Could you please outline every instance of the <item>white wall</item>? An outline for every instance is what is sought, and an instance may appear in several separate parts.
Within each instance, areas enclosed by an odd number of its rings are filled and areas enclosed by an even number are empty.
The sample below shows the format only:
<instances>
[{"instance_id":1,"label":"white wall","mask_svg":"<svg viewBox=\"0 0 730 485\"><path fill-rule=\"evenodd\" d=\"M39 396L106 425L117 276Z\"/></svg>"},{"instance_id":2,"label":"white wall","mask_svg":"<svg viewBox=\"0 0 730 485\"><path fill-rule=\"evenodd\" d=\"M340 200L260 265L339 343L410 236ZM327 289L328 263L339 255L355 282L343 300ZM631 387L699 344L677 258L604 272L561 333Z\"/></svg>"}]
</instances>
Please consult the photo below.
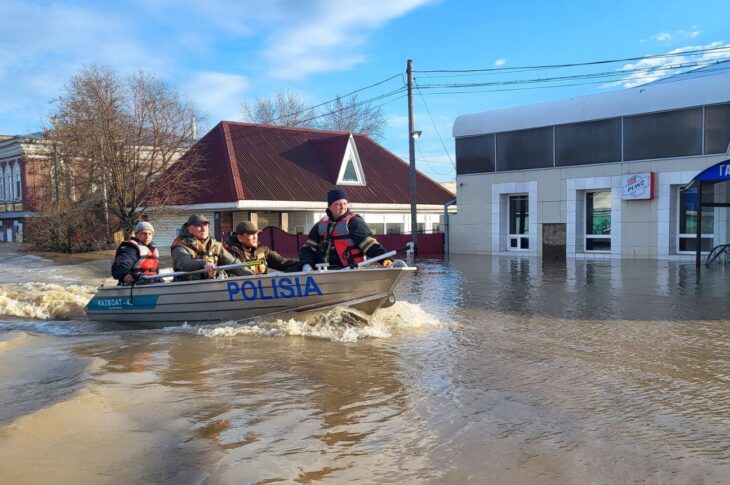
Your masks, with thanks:
<instances>
[{"instance_id":1,"label":"white wall","mask_svg":"<svg viewBox=\"0 0 730 485\"><path fill-rule=\"evenodd\" d=\"M586 258L618 257L623 258L657 258L690 259L688 255L671 255L677 228L671 216L670 195L671 188L685 183L702 170L727 158L727 154L657 160L587 165L583 166L463 175L457 175L458 214L450 216L449 239L449 251L456 254L492 254L503 252L506 235L502 229L505 221L498 219L503 212L498 194L517 192L528 193L532 199L534 190L536 201L530 200L530 238L531 251L524 253L517 252L509 254L540 255L542 251L542 223L565 223L569 257ZM580 199L587 189L607 188L612 190L612 250L610 254L585 253L577 242L582 235ZM648 171L655 172L655 196L654 200L638 201L621 200L621 175ZM716 229L718 241L728 230L722 221ZM716 221L728 219L726 213L716 213ZM536 247L532 250L533 239Z\"/></svg>"}]
</instances>

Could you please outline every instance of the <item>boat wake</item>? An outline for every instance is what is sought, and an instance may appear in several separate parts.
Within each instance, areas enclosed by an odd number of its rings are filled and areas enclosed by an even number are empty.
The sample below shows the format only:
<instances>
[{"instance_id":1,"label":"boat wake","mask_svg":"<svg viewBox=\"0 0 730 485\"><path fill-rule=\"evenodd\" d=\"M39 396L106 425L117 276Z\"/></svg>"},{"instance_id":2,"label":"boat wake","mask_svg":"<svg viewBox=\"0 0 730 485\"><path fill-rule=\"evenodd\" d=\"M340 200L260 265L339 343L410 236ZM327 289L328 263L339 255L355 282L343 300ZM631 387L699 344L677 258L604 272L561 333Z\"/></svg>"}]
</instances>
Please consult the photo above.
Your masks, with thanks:
<instances>
[{"instance_id":1,"label":"boat wake","mask_svg":"<svg viewBox=\"0 0 730 485\"><path fill-rule=\"evenodd\" d=\"M18 284L0 284L0 314L8 316L27 317L47 320L52 319L64 319L85 318L84 308L95 292L95 288L91 286L79 285L64 286L57 284L35 283L22 283Z\"/></svg>"},{"instance_id":2,"label":"boat wake","mask_svg":"<svg viewBox=\"0 0 730 485\"><path fill-rule=\"evenodd\" d=\"M355 342L359 339L368 338L388 338L397 333L412 331L418 329L428 329L439 328L443 325L437 318L424 311L419 305L406 302L396 302L393 306L376 311L372 316L351 308L339 307L327 310L305 313L290 319L260 320L247 323L226 322L215 326L183 326L182 331L192 331L204 337L230 337L242 335L277 337L282 336L300 336L321 338L339 342Z\"/></svg>"}]
</instances>

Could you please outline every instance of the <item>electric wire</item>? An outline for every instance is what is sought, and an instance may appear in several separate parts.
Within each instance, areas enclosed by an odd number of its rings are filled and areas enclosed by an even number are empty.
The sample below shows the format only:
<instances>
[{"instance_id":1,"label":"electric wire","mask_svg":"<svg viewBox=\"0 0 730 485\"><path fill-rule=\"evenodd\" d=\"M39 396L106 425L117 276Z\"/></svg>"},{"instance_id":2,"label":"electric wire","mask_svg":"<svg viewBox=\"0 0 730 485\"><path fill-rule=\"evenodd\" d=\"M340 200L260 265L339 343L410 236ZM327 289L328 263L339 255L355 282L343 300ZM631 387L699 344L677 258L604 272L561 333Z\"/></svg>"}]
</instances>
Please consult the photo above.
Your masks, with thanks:
<instances>
[{"instance_id":1,"label":"electric wire","mask_svg":"<svg viewBox=\"0 0 730 485\"><path fill-rule=\"evenodd\" d=\"M303 109L299 111L280 116L271 120L273 122L286 118L292 117L310 111L341 99L366 90L383 84L399 77L403 80L403 74L399 73L390 77L377 82L342 95L338 95L337 97Z\"/></svg>"},{"instance_id":2,"label":"electric wire","mask_svg":"<svg viewBox=\"0 0 730 485\"><path fill-rule=\"evenodd\" d=\"M652 59L682 56L697 54L703 54L726 51L730 50L730 45L723 45L716 47L679 52L672 52L664 54L660 54L626 58L606 60L590 61L578 63L571 63L547 65L523 66L490 68L470 69L443 69L421 70L414 70L413 73L458 73L462 74L467 73L484 73L507 72L518 72L548 69L556 69L572 67L588 66ZM446 76L433 76L436 77L448 77Z\"/></svg>"},{"instance_id":3,"label":"electric wire","mask_svg":"<svg viewBox=\"0 0 730 485\"><path fill-rule=\"evenodd\" d=\"M426 91L423 96L442 95L448 95L497 92L519 91L556 88L588 85L623 82L622 80L612 81L609 79L601 79L582 82L565 83L550 85L535 85L529 86L507 87L488 89L455 90L439 91ZM645 80L647 83L661 80L662 83L669 83L681 81L681 78L673 79L678 73L673 73L672 76L658 79L654 76L645 76L629 79L632 81L640 81ZM712 72L721 72L730 70L730 66L717 69ZM636 86L642 85L646 85L643 83Z\"/></svg>"},{"instance_id":4,"label":"electric wire","mask_svg":"<svg viewBox=\"0 0 730 485\"><path fill-rule=\"evenodd\" d=\"M695 67L704 67L718 62L715 61L706 63L695 62L679 64L622 70L618 71L605 71L594 73L585 73L570 75L537 78L519 79L463 83L443 83L421 84L421 89L447 88L459 88L514 85L531 84L575 80L609 78L618 77L624 77L631 74L664 72Z\"/></svg>"},{"instance_id":5,"label":"electric wire","mask_svg":"<svg viewBox=\"0 0 730 485\"><path fill-rule=\"evenodd\" d=\"M441 135L432 116L432 115L419 86L417 82L414 79L414 84L415 84L422 102L428 114L434 128L437 134L443 148L446 154L454 169L457 168L451 156Z\"/></svg>"}]
</instances>

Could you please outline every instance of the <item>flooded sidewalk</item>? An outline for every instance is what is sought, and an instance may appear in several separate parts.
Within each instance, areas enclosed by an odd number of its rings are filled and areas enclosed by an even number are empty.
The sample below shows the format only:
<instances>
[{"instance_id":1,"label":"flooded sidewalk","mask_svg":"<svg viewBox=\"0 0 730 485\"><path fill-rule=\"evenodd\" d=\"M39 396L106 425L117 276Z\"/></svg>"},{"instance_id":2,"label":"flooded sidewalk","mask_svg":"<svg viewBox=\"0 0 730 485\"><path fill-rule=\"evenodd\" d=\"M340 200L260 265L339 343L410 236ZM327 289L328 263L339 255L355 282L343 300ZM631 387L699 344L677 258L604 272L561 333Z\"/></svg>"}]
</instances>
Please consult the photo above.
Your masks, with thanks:
<instances>
[{"instance_id":1,"label":"flooded sidewalk","mask_svg":"<svg viewBox=\"0 0 730 485\"><path fill-rule=\"evenodd\" d=\"M694 264L654 261L570 261L558 264L517 257L453 256L446 260L422 260L398 289L399 303L378 313L366 326L343 318L342 312L333 311L300 318L148 330L126 330L87 321L81 316L14 316L6 303L0 329L0 465L6 479L14 483L54 483L60 475L78 482L253 483L272 481L296 482L515 483L727 483L730 479L730 276L722 266L707 270L697 279ZM79 308L108 270L110 259L70 262L29 255L25 261L0 255L0 304L22 288L31 308L48 304L37 295L52 286Z\"/></svg>"}]
</instances>

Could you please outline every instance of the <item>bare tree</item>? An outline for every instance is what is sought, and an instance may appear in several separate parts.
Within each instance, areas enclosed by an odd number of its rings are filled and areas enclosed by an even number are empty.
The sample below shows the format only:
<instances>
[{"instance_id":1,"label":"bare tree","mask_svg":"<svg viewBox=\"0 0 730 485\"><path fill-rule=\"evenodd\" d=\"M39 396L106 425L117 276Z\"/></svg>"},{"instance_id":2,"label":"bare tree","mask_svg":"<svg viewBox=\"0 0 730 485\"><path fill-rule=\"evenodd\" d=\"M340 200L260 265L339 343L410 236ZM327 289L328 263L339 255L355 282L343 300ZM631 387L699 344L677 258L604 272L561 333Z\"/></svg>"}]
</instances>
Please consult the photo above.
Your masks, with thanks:
<instances>
[{"instance_id":1,"label":"bare tree","mask_svg":"<svg viewBox=\"0 0 730 485\"><path fill-rule=\"evenodd\" d=\"M242 108L244 119L254 123L296 127L301 126L311 126L311 124L307 124L308 120L316 116L314 110L307 107L303 99L295 93L288 91L282 91L270 97L258 97L253 101L243 101Z\"/></svg>"},{"instance_id":2,"label":"bare tree","mask_svg":"<svg viewBox=\"0 0 730 485\"><path fill-rule=\"evenodd\" d=\"M376 138L381 138L385 123L385 119L381 109L366 102L361 102L356 94L345 98L339 96L333 101L318 107L308 108L304 100L295 93L289 92L279 92L273 96L256 98L253 102L246 101L242 102L242 109L245 120L256 123L284 126L315 128L364 134Z\"/></svg>"},{"instance_id":3,"label":"bare tree","mask_svg":"<svg viewBox=\"0 0 730 485\"><path fill-rule=\"evenodd\" d=\"M372 106L370 103L359 102L357 93L349 97L344 99L339 96L333 101L325 106L320 124L323 128L333 130L364 134L374 138L382 138L385 120L381 107Z\"/></svg>"},{"instance_id":4,"label":"bare tree","mask_svg":"<svg viewBox=\"0 0 730 485\"><path fill-rule=\"evenodd\" d=\"M73 172L72 185L75 200L84 201L93 198L100 200L107 242L113 229L121 229L128 235L144 211L151 206L160 206L184 202L183 198L194 182L189 176L195 169L194 154L187 155L186 170L177 170L169 175L165 173L192 144L194 120L200 119L199 111L190 103L183 101L175 90L152 74L139 72L124 78L108 67L91 66L78 71L64 89L64 93L55 101L56 108L50 119L48 135L63 151L63 156L55 161L56 165L67 168L55 171L59 177L64 173ZM59 179L51 182L58 185Z\"/></svg>"}]
</instances>

